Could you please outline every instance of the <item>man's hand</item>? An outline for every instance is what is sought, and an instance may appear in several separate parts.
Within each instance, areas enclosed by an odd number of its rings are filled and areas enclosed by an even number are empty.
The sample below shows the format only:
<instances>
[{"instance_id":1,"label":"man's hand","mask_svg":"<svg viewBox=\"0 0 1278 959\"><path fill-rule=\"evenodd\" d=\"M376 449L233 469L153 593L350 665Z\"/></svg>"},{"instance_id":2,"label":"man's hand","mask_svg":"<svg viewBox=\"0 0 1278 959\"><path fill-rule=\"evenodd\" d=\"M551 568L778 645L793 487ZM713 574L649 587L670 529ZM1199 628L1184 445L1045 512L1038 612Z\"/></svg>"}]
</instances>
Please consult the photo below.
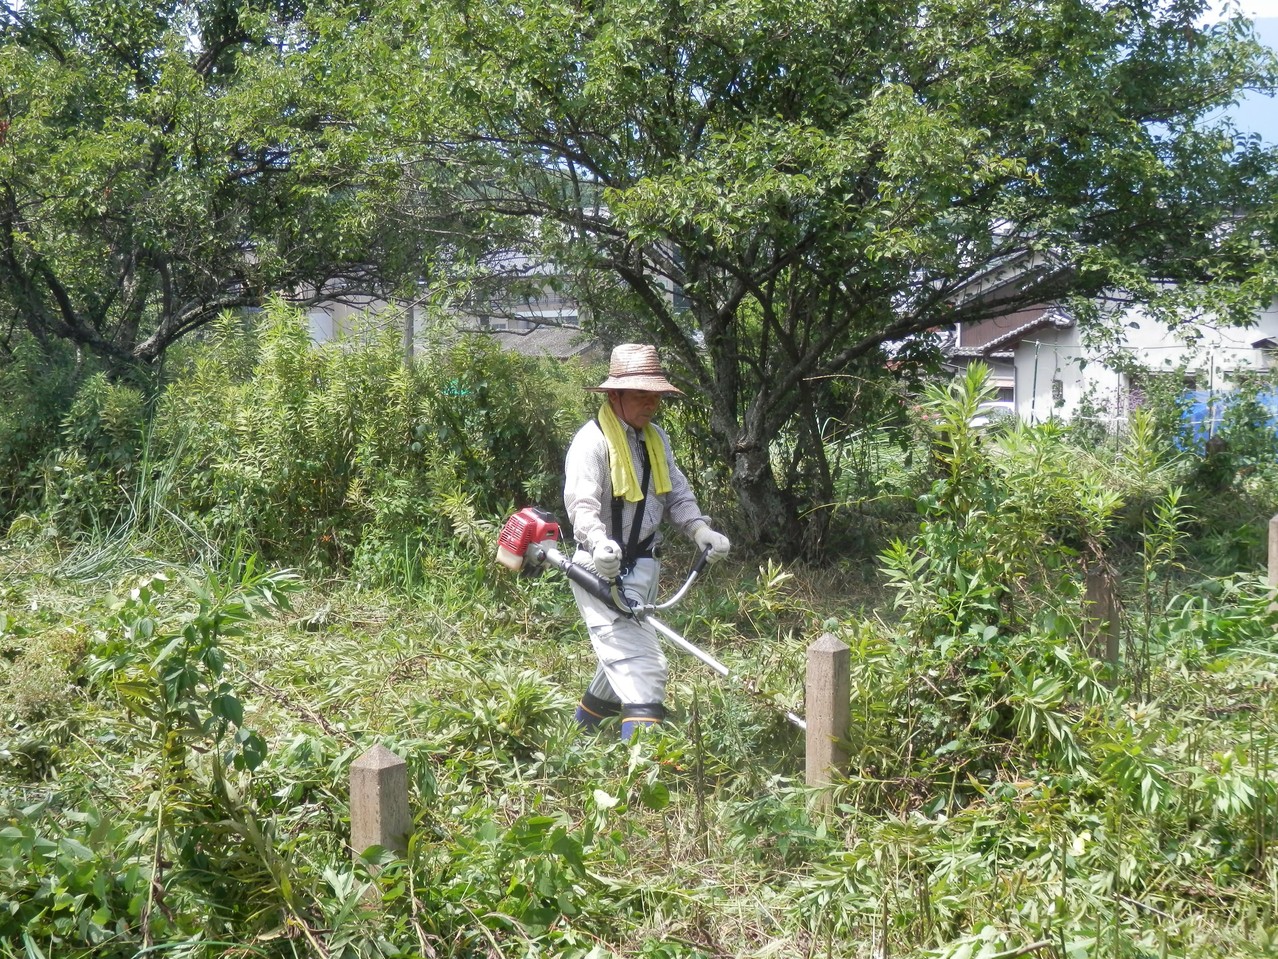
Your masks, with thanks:
<instances>
[{"instance_id":1,"label":"man's hand","mask_svg":"<svg viewBox=\"0 0 1278 959\"><path fill-rule=\"evenodd\" d=\"M622 552L620 547L614 540L606 539L599 542L594 548L592 554L592 559L595 570L603 579L612 580L619 575L621 567Z\"/></svg>"},{"instance_id":2,"label":"man's hand","mask_svg":"<svg viewBox=\"0 0 1278 959\"><path fill-rule=\"evenodd\" d=\"M707 525L702 525L695 530L693 537L695 542L700 549L709 551L707 558L710 562L716 562L726 557L730 550L730 542L726 536L714 530Z\"/></svg>"}]
</instances>

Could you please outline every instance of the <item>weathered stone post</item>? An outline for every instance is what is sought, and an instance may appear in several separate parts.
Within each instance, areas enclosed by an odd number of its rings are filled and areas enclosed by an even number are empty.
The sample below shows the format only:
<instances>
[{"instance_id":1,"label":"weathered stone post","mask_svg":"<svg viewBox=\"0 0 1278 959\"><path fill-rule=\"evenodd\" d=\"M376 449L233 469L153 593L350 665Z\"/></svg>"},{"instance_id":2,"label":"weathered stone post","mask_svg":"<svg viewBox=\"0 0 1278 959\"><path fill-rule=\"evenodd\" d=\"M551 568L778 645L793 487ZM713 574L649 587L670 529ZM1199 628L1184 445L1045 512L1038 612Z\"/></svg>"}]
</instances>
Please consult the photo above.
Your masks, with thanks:
<instances>
[{"instance_id":1,"label":"weathered stone post","mask_svg":"<svg viewBox=\"0 0 1278 959\"><path fill-rule=\"evenodd\" d=\"M850 719L850 651L848 646L830 634L825 634L809 646L807 653L806 694L806 781L809 786L828 785L837 773L845 770L849 759L844 743L848 735Z\"/></svg>"},{"instance_id":2,"label":"weathered stone post","mask_svg":"<svg viewBox=\"0 0 1278 959\"><path fill-rule=\"evenodd\" d=\"M350 781L351 850L356 859L370 846L378 845L402 855L406 850L413 822L409 811L406 761L381 745L375 745L352 763Z\"/></svg>"},{"instance_id":3,"label":"weathered stone post","mask_svg":"<svg viewBox=\"0 0 1278 959\"><path fill-rule=\"evenodd\" d=\"M1111 573L1100 564L1087 567L1084 600L1084 625L1088 654L1094 660L1101 660L1109 664L1111 671L1109 686L1116 684L1120 659L1121 629L1116 593Z\"/></svg>"}]
</instances>

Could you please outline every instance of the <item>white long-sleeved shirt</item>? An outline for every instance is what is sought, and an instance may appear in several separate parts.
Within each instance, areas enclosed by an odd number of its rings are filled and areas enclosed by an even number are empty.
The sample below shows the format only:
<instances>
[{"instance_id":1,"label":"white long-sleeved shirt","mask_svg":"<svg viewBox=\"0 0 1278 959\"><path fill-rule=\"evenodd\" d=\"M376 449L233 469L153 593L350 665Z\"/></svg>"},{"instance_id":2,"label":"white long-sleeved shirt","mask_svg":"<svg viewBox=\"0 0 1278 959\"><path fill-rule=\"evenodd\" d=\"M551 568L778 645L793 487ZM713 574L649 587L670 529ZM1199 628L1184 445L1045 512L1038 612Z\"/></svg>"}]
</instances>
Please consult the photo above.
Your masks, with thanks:
<instances>
[{"instance_id":1,"label":"white long-sleeved shirt","mask_svg":"<svg viewBox=\"0 0 1278 959\"><path fill-rule=\"evenodd\" d=\"M593 420L582 426L574 437L566 456L564 502L576 543L591 551L600 540L614 537L624 549L629 541L637 503L625 502L622 511L622 530L612 531L612 486L607 442L598 423ZM654 424L664 449L672 487L670 493L655 495L653 479L649 478L640 530L639 541L651 536L654 547L662 541L658 526L667 519L682 533L690 537L699 526L709 523L709 518L702 514L686 477L675 463L669 438L663 429ZM642 479L642 433L623 423L623 429L638 476Z\"/></svg>"}]
</instances>

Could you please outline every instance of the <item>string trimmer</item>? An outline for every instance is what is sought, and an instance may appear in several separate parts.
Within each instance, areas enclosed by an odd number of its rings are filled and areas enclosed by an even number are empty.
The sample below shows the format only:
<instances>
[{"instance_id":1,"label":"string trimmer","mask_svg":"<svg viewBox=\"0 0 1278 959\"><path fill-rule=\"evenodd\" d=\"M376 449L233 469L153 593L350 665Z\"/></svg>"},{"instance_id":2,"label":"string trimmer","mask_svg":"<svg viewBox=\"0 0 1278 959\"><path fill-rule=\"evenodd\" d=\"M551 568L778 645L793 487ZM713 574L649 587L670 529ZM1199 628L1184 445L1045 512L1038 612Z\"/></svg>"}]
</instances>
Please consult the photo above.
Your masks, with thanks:
<instances>
[{"instance_id":1,"label":"string trimmer","mask_svg":"<svg viewBox=\"0 0 1278 959\"><path fill-rule=\"evenodd\" d=\"M497 555L498 562L515 572L536 573L548 566L558 570L571 581L622 614L646 621L663 637L680 649L696 658L722 676L733 680L746 692L770 708L778 710L796 727L806 730L806 721L773 698L752 680L736 675L723 663L683 637L651 614L671 607L679 602L706 566L709 553L705 550L698 556L686 581L673 597L661 604L643 604L632 600L624 594L619 577L611 582L599 576L594 570L572 562L558 548L560 529L552 514L537 508L527 507L508 518L499 535Z\"/></svg>"}]
</instances>

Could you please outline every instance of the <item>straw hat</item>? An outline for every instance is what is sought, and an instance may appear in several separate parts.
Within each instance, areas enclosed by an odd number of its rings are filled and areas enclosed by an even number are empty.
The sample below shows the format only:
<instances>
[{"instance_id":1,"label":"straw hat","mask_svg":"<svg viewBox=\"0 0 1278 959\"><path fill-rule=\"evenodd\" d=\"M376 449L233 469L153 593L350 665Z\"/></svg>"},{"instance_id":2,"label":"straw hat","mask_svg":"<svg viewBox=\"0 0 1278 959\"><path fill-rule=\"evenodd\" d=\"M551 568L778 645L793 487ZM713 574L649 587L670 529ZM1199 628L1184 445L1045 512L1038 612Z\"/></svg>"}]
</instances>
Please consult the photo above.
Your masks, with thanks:
<instances>
[{"instance_id":1,"label":"straw hat","mask_svg":"<svg viewBox=\"0 0 1278 959\"><path fill-rule=\"evenodd\" d=\"M612 390L634 390L682 396L682 391L673 386L666 378L654 346L642 344L620 344L612 351L608 376L599 386L586 389L593 392L604 392Z\"/></svg>"}]
</instances>

